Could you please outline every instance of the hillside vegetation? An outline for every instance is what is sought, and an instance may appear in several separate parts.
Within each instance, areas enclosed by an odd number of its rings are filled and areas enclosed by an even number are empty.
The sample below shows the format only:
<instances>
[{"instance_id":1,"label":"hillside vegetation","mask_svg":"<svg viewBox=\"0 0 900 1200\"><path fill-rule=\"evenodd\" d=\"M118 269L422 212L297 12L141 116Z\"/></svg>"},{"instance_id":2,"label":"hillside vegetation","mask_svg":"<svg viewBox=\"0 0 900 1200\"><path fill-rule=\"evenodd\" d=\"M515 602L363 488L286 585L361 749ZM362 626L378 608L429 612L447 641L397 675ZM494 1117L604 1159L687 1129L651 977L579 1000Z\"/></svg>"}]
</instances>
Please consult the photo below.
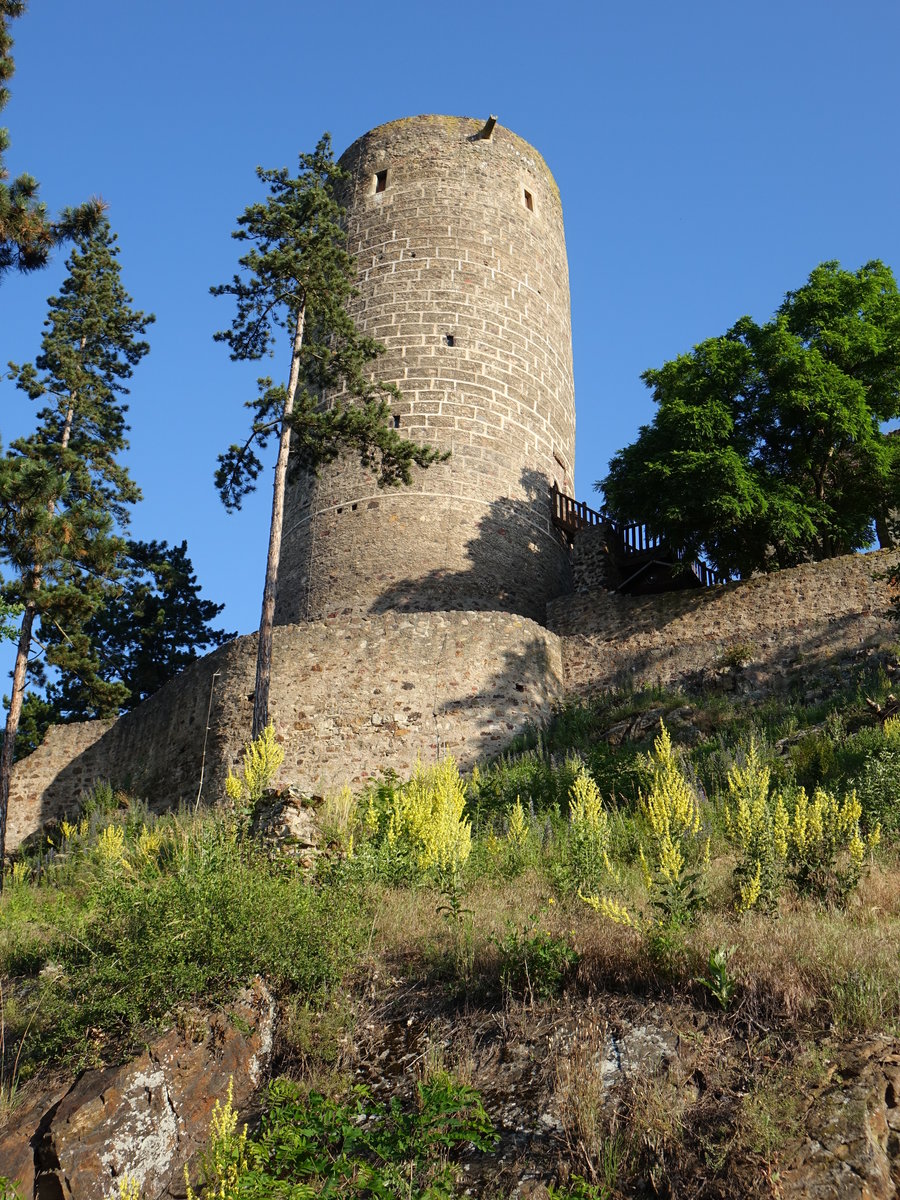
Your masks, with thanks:
<instances>
[{"instance_id":1,"label":"hillside vegetation","mask_svg":"<svg viewBox=\"0 0 900 1200\"><path fill-rule=\"evenodd\" d=\"M322 847L310 868L256 832L254 815L280 757L272 734L256 745L217 811L153 816L144 804L103 786L15 862L6 878L0 926L3 1026L1 1114L12 1111L33 1078L127 1058L157 1029L226 1000L257 973L275 990L280 1010L276 1069L261 1123L243 1137L227 1096L220 1099L205 1165L193 1185L198 1196L451 1196L468 1186L483 1195L508 1196L529 1172L559 1198L655 1195L774 1195L782 1158L799 1132L805 1095L827 1075L828 1044L900 1031L900 868L899 859L900 722L888 716L894 658L883 657L817 703L784 696L755 703L653 690L611 694L561 709L547 729L464 778L450 759L419 768L411 780L383 779L363 793L328 796L317 812ZM489 1026L541 1062L538 1110L555 1113L538 1139L515 1141L495 1074L484 1068ZM615 1100L598 1072L609 1027L671 1033L682 1075L651 1064L620 1079ZM414 1025L422 1048L402 1070L390 1062Z\"/></svg>"}]
</instances>

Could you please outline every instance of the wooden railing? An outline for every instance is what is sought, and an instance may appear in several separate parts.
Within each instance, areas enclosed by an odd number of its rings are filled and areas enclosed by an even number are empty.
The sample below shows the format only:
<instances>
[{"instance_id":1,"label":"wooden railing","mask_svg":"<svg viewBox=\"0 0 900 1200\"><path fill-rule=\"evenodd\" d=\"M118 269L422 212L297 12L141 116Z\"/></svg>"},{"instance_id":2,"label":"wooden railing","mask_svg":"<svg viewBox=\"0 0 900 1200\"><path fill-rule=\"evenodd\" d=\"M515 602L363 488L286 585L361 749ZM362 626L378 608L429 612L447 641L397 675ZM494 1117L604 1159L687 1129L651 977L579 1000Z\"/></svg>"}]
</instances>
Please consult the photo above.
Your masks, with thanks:
<instances>
[{"instance_id":1,"label":"wooden railing","mask_svg":"<svg viewBox=\"0 0 900 1200\"><path fill-rule=\"evenodd\" d=\"M579 502L559 490L555 482L550 489L551 515L552 523L571 537L583 527L604 525L617 544L617 548L624 559L651 554L656 551L671 562L684 560L684 551L671 552L661 537L649 533L645 525L637 523L619 524L601 512L592 509L583 502ZM728 582L726 578L720 577L705 563L693 559L687 568L704 588Z\"/></svg>"},{"instance_id":2,"label":"wooden railing","mask_svg":"<svg viewBox=\"0 0 900 1200\"><path fill-rule=\"evenodd\" d=\"M555 482L550 489L551 511L551 518L554 525L569 534L573 534L585 526L594 526L602 524L604 519L602 514L592 509L585 502L579 502L560 491Z\"/></svg>"}]
</instances>

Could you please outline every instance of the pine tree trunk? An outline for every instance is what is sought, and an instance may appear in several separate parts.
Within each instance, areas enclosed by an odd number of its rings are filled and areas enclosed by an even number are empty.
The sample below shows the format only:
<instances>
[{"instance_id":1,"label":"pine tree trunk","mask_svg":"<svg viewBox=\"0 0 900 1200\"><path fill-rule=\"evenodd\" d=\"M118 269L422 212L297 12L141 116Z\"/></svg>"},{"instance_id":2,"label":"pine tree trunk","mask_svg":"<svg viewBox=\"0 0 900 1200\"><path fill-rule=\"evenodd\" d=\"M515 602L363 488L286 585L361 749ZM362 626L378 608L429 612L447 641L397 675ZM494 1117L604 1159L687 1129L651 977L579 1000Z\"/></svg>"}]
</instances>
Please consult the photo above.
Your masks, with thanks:
<instances>
[{"instance_id":1,"label":"pine tree trunk","mask_svg":"<svg viewBox=\"0 0 900 1200\"><path fill-rule=\"evenodd\" d=\"M291 430L290 422L299 378L299 357L303 342L305 314L305 304L298 313L295 331L290 375L282 422L278 457L275 469L272 510L266 574L259 631L252 731L251 738L256 739L267 726L273 639L275 601L283 522L285 494Z\"/></svg>"},{"instance_id":2,"label":"pine tree trunk","mask_svg":"<svg viewBox=\"0 0 900 1200\"><path fill-rule=\"evenodd\" d=\"M24 698L27 664L36 609L36 604L32 599L25 606L16 655L11 696L2 748L0 752L0 892L3 885L3 867L5 859L6 827L15 743Z\"/></svg>"}]
</instances>

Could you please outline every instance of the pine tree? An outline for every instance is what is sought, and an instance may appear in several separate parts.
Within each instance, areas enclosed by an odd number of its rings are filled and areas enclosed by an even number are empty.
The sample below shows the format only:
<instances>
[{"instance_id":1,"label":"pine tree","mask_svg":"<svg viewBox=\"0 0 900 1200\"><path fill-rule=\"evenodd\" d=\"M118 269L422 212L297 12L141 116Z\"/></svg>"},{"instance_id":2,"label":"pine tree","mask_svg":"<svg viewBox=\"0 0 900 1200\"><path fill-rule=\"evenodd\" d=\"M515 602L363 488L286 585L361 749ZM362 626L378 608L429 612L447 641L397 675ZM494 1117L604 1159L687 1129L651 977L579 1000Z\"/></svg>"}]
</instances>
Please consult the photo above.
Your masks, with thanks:
<instances>
[{"instance_id":1,"label":"pine tree","mask_svg":"<svg viewBox=\"0 0 900 1200\"><path fill-rule=\"evenodd\" d=\"M45 645L54 649L51 655L60 671L59 678L47 685L48 708L39 712L46 725L60 720L105 718L131 710L182 671L204 651L217 647L237 635L211 627L225 605L202 599L185 540L172 548L164 542L129 541L117 584L80 630L97 662L96 673L85 678L78 670L67 670L58 652L65 651L65 637L55 626L47 631ZM109 693L108 685L119 685L122 694Z\"/></svg>"},{"instance_id":2,"label":"pine tree","mask_svg":"<svg viewBox=\"0 0 900 1200\"><path fill-rule=\"evenodd\" d=\"M102 603L109 581L115 579L124 544L117 531L127 525L128 509L141 495L117 457L126 447L125 382L149 348L142 336L153 318L133 309L121 282L116 239L104 217L89 236L80 238L67 262L68 274L57 297L50 298L40 354L33 365L11 366L11 376L31 399L44 401L34 433L13 443L0 462L0 563L5 571L4 599L23 605L11 696L0 759L0 864L3 859L12 761L35 625L82 631L92 612ZM96 677L99 665L89 646L81 642L77 669L86 677ZM61 650L50 659L50 665L59 665ZM64 637L65 654L76 653Z\"/></svg>"},{"instance_id":3,"label":"pine tree","mask_svg":"<svg viewBox=\"0 0 900 1200\"><path fill-rule=\"evenodd\" d=\"M9 145L8 131L0 128L0 277L13 266L20 271L29 271L44 266L52 247L63 239L87 235L101 217L103 206L99 200L93 200L77 208L65 210L55 223L48 219L45 206L38 200L38 184L32 176L24 173L9 183L3 160ZM0 0L0 111L9 100L8 82L15 70L11 54L12 40L8 30L8 20L22 15L25 9L24 0Z\"/></svg>"},{"instance_id":4,"label":"pine tree","mask_svg":"<svg viewBox=\"0 0 900 1200\"><path fill-rule=\"evenodd\" d=\"M329 134L325 134L312 154L299 155L300 173L292 178L286 169L256 171L259 179L268 188L269 198L246 208L232 237L253 247L238 260L243 273L210 291L235 296L237 311L231 328L214 336L228 345L233 360L257 360L270 353L280 334L290 343L290 368L287 384L259 379L259 397L245 404L253 413L250 433L243 444L234 444L220 458L215 480L227 510L239 509L243 498L254 489L263 465L258 455L271 437L278 440L268 554L259 636L252 734L255 739L267 725L275 598L289 454L295 467L313 471L346 450L355 452L364 466L377 471L381 485L409 484L414 464L423 468L448 456L403 438L389 425L390 401L398 389L372 379L372 364L384 347L359 333L346 307L353 294L353 262L346 249L341 210L333 189L345 175L333 158ZM341 397L328 406L321 402L325 393Z\"/></svg>"}]
</instances>

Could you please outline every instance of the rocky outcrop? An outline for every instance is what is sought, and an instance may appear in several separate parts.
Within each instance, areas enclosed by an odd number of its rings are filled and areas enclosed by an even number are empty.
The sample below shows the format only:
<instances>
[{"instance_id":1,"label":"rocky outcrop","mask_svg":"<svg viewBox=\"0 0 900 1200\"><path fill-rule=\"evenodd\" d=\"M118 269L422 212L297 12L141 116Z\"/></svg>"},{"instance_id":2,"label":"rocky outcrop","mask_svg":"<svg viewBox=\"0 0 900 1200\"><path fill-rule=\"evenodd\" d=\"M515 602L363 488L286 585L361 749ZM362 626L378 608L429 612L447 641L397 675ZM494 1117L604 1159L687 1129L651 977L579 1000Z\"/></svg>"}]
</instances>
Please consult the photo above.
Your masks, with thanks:
<instances>
[{"instance_id":1,"label":"rocky outcrop","mask_svg":"<svg viewBox=\"0 0 900 1200\"><path fill-rule=\"evenodd\" d=\"M900 1193L900 1043L877 1040L844 1050L826 1087L815 1097L807 1115L804 1138L788 1168L782 1174L784 1200L894 1200Z\"/></svg>"},{"instance_id":2,"label":"rocky outcrop","mask_svg":"<svg viewBox=\"0 0 900 1200\"><path fill-rule=\"evenodd\" d=\"M33 1097L13 1113L7 1128L0 1132L0 1161L5 1172L19 1182L21 1194L47 1200L102 1200L117 1194L118 1180L127 1175L139 1183L143 1200L185 1195L184 1169L206 1142L212 1110L217 1099L224 1100L231 1079L234 1105L239 1113L247 1110L264 1078L273 1043L275 1002L265 985L259 979L222 1012L199 1019L191 1030L173 1029L161 1036L141 1056L122 1066L84 1072L62 1095Z\"/></svg>"}]
</instances>

